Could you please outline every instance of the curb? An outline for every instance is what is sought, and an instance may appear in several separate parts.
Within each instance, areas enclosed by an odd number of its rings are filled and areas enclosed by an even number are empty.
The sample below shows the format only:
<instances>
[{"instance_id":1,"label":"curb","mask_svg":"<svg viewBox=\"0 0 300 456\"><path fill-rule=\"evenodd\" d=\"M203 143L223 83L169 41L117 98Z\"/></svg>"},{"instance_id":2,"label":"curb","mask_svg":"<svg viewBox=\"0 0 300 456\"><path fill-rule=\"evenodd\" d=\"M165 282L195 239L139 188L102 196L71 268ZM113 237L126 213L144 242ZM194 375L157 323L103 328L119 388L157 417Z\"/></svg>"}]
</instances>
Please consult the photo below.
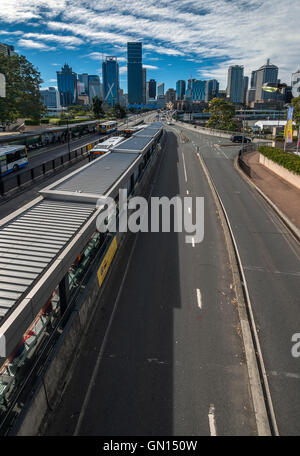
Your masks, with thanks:
<instances>
[{"instance_id":1,"label":"curb","mask_svg":"<svg viewBox=\"0 0 300 456\"><path fill-rule=\"evenodd\" d=\"M268 196L266 196L264 192L248 177L239 166L238 163L238 157L235 157L234 162L234 166L238 172L242 175L243 179L248 182L251 186L255 188L256 190L272 208L285 225L291 232L298 242L300 242L300 229L297 228L291 221L276 205Z\"/></svg>"}]
</instances>

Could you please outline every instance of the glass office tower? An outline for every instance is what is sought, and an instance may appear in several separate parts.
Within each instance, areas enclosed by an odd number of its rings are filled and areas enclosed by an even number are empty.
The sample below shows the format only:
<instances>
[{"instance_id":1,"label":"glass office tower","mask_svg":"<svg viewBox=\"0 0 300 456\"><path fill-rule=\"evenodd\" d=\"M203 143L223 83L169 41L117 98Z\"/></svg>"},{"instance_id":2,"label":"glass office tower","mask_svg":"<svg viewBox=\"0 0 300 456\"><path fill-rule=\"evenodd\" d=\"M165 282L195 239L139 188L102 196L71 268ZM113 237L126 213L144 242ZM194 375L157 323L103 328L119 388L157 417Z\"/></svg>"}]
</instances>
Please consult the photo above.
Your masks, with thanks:
<instances>
[{"instance_id":1,"label":"glass office tower","mask_svg":"<svg viewBox=\"0 0 300 456\"><path fill-rule=\"evenodd\" d=\"M57 71L57 82L58 90L60 94L60 101L62 106L68 106L73 105L78 103L77 80L77 73L72 72L72 68L65 64L61 71Z\"/></svg>"},{"instance_id":2,"label":"glass office tower","mask_svg":"<svg viewBox=\"0 0 300 456\"><path fill-rule=\"evenodd\" d=\"M179 80L176 82L176 86L177 100L183 100L186 90L186 84L185 80Z\"/></svg>"},{"instance_id":3,"label":"glass office tower","mask_svg":"<svg viewBox=\"0 0 300 456\"><path fill-rule=\"evenodd\" d=\"M117 57L113 56L107 56L105 60L102 64L103 91L104 103L110 105L108 106L114 107L119 101L119 66L117 61Z\"/></svg>"},{"instance_id":4,"label":"glass office tower","mask_svg":"<svg viewBox=\"0 0 300 456\"><path fill-rule=\"evenodd\" d=\"M142 61L142 42L127 42L127 59L128 63L127 65L128 71L127 75L128 89L128 104L143 104L143 84Z\"/></svg>"}]
</instances>

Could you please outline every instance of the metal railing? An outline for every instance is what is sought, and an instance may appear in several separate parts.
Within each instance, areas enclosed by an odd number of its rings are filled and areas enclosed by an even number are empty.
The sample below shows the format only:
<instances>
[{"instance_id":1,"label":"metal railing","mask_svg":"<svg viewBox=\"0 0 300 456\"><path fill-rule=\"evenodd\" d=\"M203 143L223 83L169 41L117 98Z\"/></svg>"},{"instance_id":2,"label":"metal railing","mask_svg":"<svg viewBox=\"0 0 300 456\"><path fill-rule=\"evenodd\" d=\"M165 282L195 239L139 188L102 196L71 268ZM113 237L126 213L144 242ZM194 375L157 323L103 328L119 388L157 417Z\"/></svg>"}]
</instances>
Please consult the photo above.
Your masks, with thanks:
<instances>
[{"instance_id":1,"label":"metal railing","mask_svg":"<svg viewBox=\"0 0 300 456\"><path fill-rule=\"evenodd\" d=\"M96 140L78 148L59 156L44 162L30 169L24 169L24 171L7 177L3 180L0 176L0 194L2 197L14 191L28 186L37 180L55 173L60 170L72 165L76 162L89 157L89 153L90 148L114 134L110 134Z\"/></svg>"}]
</instances>

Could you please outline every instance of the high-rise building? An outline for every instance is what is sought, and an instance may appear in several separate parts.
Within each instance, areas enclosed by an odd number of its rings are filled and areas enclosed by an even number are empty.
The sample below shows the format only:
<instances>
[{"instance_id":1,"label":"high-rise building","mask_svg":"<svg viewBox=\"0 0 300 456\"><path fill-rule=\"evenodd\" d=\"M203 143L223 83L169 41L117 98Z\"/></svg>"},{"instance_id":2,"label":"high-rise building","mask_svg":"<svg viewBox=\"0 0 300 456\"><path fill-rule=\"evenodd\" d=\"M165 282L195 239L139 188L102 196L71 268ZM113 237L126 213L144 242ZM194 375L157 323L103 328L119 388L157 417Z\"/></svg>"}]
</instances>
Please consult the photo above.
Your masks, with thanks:
<instances>
[{"instance_id":1,"label":"high-rise building","mask_svg":"<svg viewBox=\"0 0 300 456\"><path fill-rule=\"evenodd\" d=\"M246 103L249 107L250 106L252 102L253 103L255 102L256 88L250 88L247 92Z\"/></svg>"},{"instance_id":2,"label":"high-rise building","mask_svg":"<svg viewBox=\"0 0 300 456\"><path fill-rule=\"evenodd\" d=\"M247 96L249 81L249 77L245 76L244 76L243 83L243 104L246 104Z\"/></svg>"},{"instance_id":3,"label":"high-rise building","mask_svg":"<svg viewBox=\"0 0 300 456\"><path fill-rule=\"evenodd\" d=\"M143 85L142 62L142 42L127 42L127 67L128 99L128 104L143 104Z\"/></svg>"},{"instance_id":4,"label":"high-rise building","mask_svg":"<svg viewBox=\"0 0 300 456\"><path fill-rule=\"evenodd\" d=\"M156 97L156 80L152 79L150 79L149 82L149 98L155 99Z\"/></svg>"},{"instance_id":5,"label":"high-rise building","mask_svg":"<svg viewBox=\"0 0 300 456\"><path fill-rule=\"evenodd\" d=\"M193 102L204 101L205 101L206 81L199 80L195 80L195 79L191 82L192 100Z\"/></svg>"},{"instance_id":6,"label":"high-rise building","mask_svg":"<svg viewBox=\"0 0 300 456\"><path fill-rule=\"evenodd\" d=\"M82 73L84 74L78 74L78 80L82 85L83 83L84 89L84 94L88 95L89 91L88 82L88 74L86 73Z\"/></svg>"},{"instance_id":7,"label":"high-rise building","mask_svg":"<svg viewBox=\"0 0 300 456\"><path fill-rule=\"evenodd\" d=\"M185 80L178 80L176 83L176 88L177 100L183 100L186 90L186 84Z\"/></svg>"},{"instance_id":8,"label":"high-rise building","mask_svg":"<svg viewBox=\"0 0 300 456\"><path fill-rule=\"evenodd\" d=\"M77 74L73 72L71 67L66 64L62 67L61 71L57 71L57 83L58 89L60 96L60 101L62 106L68 106L73 105L78 103L77 80Z\"/></svg>"},{"instance_id":9,"label":"high-rise building","mask_svg":"<svg viewBox=\"0 0 300 456\"><path fill-rule=\"evenodd\" d=\"M117 61L117 57L113 56L107 56L105 60L102 64L103 91L104 103L110 105L108 106L114 107L119 101L119 66Z\"/></svg>"},{"instance_id":10,"label":"high-rise building","mask_svg":"<svg viewBox=\"0 0 300 456\"><path fill-rule=\"evenodd\" d=\"M3 43L0 43L0 54L2 54L6 56L13 56L18 54L14 51L14 47L12 45L8 45Z\"/></svg>"},{"instance_id":11,"label":"high-rise building","mask_svg":"<svg viewBox=\"0 0 300 456\"><path fill-rule=\"evenodd\" d=\"M176 93L175 89L171 88L170 88L166 91L165 100L166 98L166 103L173 103L173 105L175 104L176 100Z\"/></svg>"},{"instance_id":12,"label":"high-rise building","mask_svg":"<svg viewBox=\"0 0 300 456\"><path fill-rule=\"evenodd\" d=\"M191 91L192 87L193 82L197 79L190 78L189 80L188 78L187 89L190 89Z\"/></svg>"},{"instance_id":13,"label":"high-rise building","mask_svg":"<svg viewBox=\"0 0 300 456\"><path fill-rule=\"evenodd\" d=\"M98 75L89 75L88 79L89 89L89 101L91 105L93 101L93 99L95 96L101 99L101 88L100 79Z\"/></svg>"},{"instance_id":14,"label":"high-rise building","mask_svg":"<svg viewBox=\"0 0 300 456\"><path fill-rule=\"evenodd\" d=\"M147 102L147 90L146 73L146 68L144 67L142 68L143 74L143 104L146 104Z\"/></svg>"},{"instance_id":15,"label":"high-rise building","mask_svg":"<svg viewBox=\"0 0 300 456\"><path fill-rule=\"evenodd\" d=\"M164 86L165 86L163 82L162 82L158 84L157 87L157 95L164 95Z\"/></svg>"},{"instance_id":16,"label":"high-rise building","mask_svg":"<svg viewBox=\"0 0 300 456\"><path fill-rule=\"evenodd\" d=\"M209 102L210 101L214 98L218 97L219 93L219 83L217 80L213 79L214 80L210 80L206 81L205 96L205 102Z\"/></svg>"},{"instance_id":17,"label":"high-rise building","mask_svg":"<svg viewBox=\"0 0 300 456\"><path fill-rule=\"evenodd\" d=\"M256 80L256 92L255 101L272 100L276 100L277 96L276 92L271 93L263 90L262 88L264 84L269 83L278 83L278 67L272 64L270 64L270 60L268 58L267 64L262 66L256 71L257 75Z\"/></svg>"},{"instance_id":18,"label":"high-rise building","mask_svg":"<svg viewBox=\"0 0 300 456\"><path fill-rule=\"evenodd\" d=\"M47 89L42 89L40 90L41 102L45 105L47 109L59 109L61 108L60 101L60 95L58 90L54 87L50 87Z\"/></svg>"},{"instance_id":19,"label":"high-rise building","mask_svg":"<svg viewBox=\"0 0 300 456\"><path fill-rule=\"evenodd\" d=\"M299 70L292 74L291 87L292 85L292 95L295 97L299 97L300 95L300 68Z\"/></svg>"},{"instance_id":20,"label":"high-rise building","mask_svg":"<svg viewBox=\"0 0 300 456\"><path fill-rule=\"evenodd\" d=\"M250 88L252 89L256 89L257 73L257 71L252 71L251 75L250 84Z\"/></svg>"},{"instance_id":21,"label":"high-rise building","mask_svg":"<svg viewBox=\"0 0 300 456\"><path fill-rule=\"evenodd\" d=\"M244 66L234 65L236 66L230 66L228 70L227 93L227 97L231 103L243 104L243 97L244 91L243 93L244 81Z\"/></svg>"},{"instance_id":22,"label":"high-rise building","mask_svg":"<svg viewBox=\"0 0 300 456\"><path fill-rule=\"evenodd\" d=\"M166 95L162 94L158 94L157 97L156 103L157 101L157 107L160 108L164 108L166 104Z\"/></svg>"}]
</instances>

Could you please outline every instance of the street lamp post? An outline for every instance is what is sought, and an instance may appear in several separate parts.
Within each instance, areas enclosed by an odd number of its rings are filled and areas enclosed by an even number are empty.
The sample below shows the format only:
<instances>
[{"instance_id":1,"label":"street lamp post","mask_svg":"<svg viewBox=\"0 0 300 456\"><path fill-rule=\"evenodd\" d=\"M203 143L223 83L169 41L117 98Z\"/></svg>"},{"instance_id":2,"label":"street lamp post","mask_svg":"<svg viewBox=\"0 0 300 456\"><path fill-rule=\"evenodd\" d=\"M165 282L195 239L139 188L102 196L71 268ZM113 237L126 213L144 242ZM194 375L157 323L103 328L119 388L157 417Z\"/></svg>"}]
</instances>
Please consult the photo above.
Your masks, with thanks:
<instances>
[{"instance_id":1,"label":"street lamp post","mask_svg":"<svg viewBox=\"0 0 300 456\"><path fill-rule=\"evenodd\" d=\"M70 140L69 125L69 117L67 113L67 134L68 148L69 156L70 154Z\"/></svg>"}]
</instances>

